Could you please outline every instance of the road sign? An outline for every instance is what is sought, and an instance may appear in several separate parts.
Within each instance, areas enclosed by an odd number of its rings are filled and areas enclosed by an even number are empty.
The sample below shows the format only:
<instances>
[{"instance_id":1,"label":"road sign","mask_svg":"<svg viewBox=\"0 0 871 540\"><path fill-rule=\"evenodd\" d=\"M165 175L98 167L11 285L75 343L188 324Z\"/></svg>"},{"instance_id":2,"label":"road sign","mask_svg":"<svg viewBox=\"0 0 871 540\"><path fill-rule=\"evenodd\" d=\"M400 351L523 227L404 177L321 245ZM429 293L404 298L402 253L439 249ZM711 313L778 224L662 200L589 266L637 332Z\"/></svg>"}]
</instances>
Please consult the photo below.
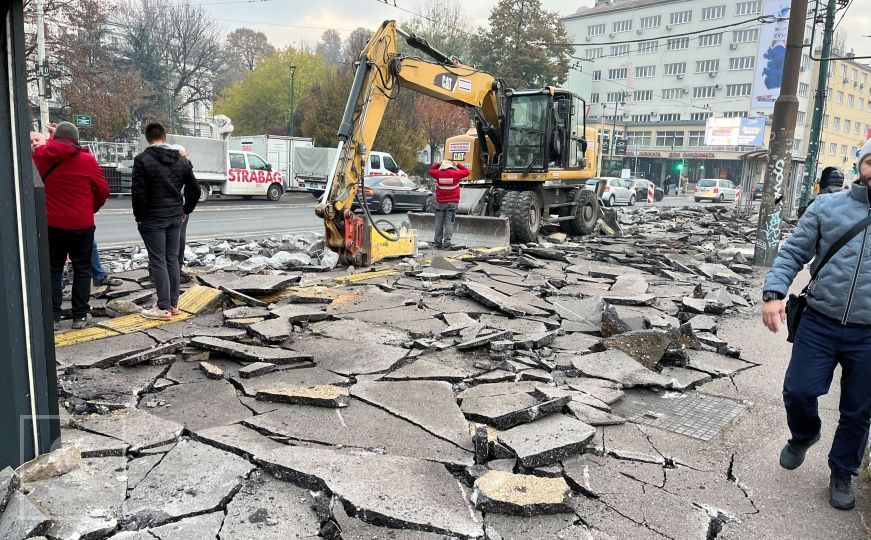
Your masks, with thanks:
<instances>
[{"instance_id":1,"label":"road sign","mask_svg":"<svg viewBox=\"0 0 871 540\"><path fill-rule=\"evenodd\" d=\"M627 148L627 141L624 139L618 139L615 143L615 152L614 150L615 155L625 156Z\"/></svg>"},{"instance_id":2,"label":"road sign","mask_svg":"<svg viewBox=\"0 0 871 540\"><path fill-rule=\"evenodd\" d=\"M85 115L75 115L74 121L77 127L90 127L92 123L91 116Z\"/></svg>"},{"instance_id":3,"label":"road sign","mask_svg":"<svg viewBox=\"0 0 871 540\"><path fill-rule=\"evenodd\" d=\"M623 179L627 179L631 177L631 169L625 168L621 170L621 178Z\"/></svg>"},{"instance_id":4,"label":"road sign","mask_svg":"<svg viewBox=\"0 0 871 540\"><path fill-rule=\"evenodd\" d=\"M37 76L42 76L47 77L50 75L50 71L48 62L45 62L41 65L35 65L35 71Z\"/></svg>"}]
</instances>

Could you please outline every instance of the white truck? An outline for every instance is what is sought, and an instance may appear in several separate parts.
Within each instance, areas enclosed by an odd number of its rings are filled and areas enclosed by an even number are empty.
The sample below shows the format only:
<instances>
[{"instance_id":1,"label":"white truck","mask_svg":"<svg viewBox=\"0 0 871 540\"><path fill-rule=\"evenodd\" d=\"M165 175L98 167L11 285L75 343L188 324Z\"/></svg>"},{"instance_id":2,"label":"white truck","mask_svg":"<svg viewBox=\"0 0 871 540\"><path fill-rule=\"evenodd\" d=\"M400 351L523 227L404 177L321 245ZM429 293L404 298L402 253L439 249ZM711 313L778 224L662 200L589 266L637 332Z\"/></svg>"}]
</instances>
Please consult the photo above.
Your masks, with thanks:
<instances>
[{"instance_id":1,"label":"white truck","mask_svg":"<svg viewBox=\"0 0 871 540\"><path fill-rule=\"evenodd\" d=\"M295 156L297 151L302 148L311 148L313 144L311 138L268 135L255 135L251 136L233 136L229 138L231 151L252 152L264 158L272 167L272 171L280 172L284 180L283 190L294 189L299 187L297 183L293 181L295 177L294 170Z\"/></svg>"},{"instance_id":2,"label":"white truck","mask_svg":"<svg viewBox=\"0 0 871 540\"><path fill-rule=\"evenodd\" d=\"M307 190L316 198L320 198L325 189L327 180L335 161L337 150L333 148L311 147L307 148L299 148L295 151L293 168L295 183L298 188ZM387 152L371 151L366 167L365 176L398 176L407 178L407 173L400 169L391 155Z\"/></svg>"},{"instance_id":3,"label":"white truck","mask_svg":"<svg viewBox=\"0 0 871 540\"><path fill-rule=\"evenodd\" d=\"M184 146L193 165L195 175L200 184L201 190L200 203L215 194L239 196L249 199L255 196L264 196L271 201L279 200L285 191L285 179L281 172L276 170L257 152L231 150L231 141L212 138L167 134L167 143ZM143 141L143 148L148 144Z\"/></svg>"}]
</instances>

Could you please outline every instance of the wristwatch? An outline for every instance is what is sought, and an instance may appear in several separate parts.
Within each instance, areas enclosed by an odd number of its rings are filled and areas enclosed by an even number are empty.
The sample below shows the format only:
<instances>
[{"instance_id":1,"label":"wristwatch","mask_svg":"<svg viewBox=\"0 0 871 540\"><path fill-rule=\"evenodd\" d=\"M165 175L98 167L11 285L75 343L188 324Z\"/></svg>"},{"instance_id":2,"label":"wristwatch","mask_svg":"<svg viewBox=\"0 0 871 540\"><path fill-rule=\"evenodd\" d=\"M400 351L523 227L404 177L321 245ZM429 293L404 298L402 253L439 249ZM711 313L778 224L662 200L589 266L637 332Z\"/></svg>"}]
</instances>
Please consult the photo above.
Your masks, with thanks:
<instances>
[{"instance_id":1,"label":"wristwatch","mask_svg":"<svg viewBox=\"0 0 871 540\"><path fill-rule=\"evenodd\" d=\"M768 302L772 300L782 300L784 297L784 295L778 292L772 291L763 291L763 302Z\"/></svg>"}]
</instances>

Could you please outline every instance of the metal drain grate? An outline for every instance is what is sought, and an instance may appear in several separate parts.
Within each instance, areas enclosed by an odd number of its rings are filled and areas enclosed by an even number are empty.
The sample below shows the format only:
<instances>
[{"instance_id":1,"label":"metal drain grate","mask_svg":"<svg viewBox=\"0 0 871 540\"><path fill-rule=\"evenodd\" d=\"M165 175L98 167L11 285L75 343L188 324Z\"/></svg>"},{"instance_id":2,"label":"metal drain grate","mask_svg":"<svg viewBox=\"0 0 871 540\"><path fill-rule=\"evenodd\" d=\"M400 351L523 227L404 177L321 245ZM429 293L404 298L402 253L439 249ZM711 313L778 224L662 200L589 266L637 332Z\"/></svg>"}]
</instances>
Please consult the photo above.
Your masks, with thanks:
<instances>
[{"instance_id":1,"label":"metal drain grate","mask_svg":"<svg viewBox=\"0 0 871 540\"><path fill-rule=\"evenodd\" d=\"M648 425L708 442L731 422L744 410L744 406L732 400L696 393L660 392L649 392L633 391L626 394L623 399L612 405L615 413L634 423Z\"/></svg>"}]
</instances>

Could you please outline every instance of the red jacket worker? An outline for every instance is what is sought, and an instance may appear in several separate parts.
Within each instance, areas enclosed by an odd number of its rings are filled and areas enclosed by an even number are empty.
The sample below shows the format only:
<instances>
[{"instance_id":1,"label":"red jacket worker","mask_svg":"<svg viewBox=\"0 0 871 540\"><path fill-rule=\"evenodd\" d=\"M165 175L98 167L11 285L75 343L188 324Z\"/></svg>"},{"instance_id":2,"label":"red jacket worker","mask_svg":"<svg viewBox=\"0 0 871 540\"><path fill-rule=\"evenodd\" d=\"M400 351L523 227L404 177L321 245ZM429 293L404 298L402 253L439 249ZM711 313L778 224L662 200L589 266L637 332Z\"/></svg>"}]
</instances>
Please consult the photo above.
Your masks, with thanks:
<instances>
[{"instance_id":1,"label":"red jacket worker","mask_svg":"<svg viewBox=\"0 0 871 540\"><path fill-rule=\"evenodd\" d=\"M469 171L463 164L456 164L448 159L434 165L429 169L429 175L436 180L436 200L434 248L452 249L451 241L458 204L460 202L461 180L469 175Z\"/></svg>"}]
</instances>

